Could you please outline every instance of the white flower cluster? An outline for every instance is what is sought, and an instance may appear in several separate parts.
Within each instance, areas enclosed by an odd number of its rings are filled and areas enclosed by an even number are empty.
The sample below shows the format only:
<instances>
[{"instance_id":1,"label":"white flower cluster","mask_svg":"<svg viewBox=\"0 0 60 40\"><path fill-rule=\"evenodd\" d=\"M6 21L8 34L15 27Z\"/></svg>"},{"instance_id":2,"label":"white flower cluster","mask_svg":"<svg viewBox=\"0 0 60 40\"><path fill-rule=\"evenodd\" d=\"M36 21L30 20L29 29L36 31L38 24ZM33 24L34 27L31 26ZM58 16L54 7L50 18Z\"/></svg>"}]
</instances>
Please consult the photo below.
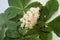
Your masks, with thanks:
<instances>
[{"instance_id":1,"label":"white flower cluster","mask_svg":"<svg viewBox=\"0 0 60 40\"><path fill-rule=\"evenodd\" d=\"M21 27L23 27L27 28L32 29L35 24L36 24L39 17L40 16L39 11L40 10L38 6L37 8L31 7L24 15L20 20L22 23L21 22Z\"/></svg>"}]
</instances>

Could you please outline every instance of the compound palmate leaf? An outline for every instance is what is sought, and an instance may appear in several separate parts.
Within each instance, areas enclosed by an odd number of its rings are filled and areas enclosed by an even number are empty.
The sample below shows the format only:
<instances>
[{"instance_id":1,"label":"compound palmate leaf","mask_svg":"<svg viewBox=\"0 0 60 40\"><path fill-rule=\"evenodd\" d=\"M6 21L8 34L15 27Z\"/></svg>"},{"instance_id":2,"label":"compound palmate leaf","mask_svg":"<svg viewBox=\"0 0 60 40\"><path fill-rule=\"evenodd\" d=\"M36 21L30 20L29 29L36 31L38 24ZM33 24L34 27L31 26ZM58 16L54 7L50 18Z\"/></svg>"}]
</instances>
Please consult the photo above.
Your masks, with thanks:
<instances>
[{"instance_id":1,"label":"compound palmate leaf","mask_svg":"<svg viewBox=\"0 0 60 40\"><path fill-rule=\"evenodd\" d=\"M53 28L53 30L57 35L58 36L60 37L60 16L59 16L47 25L49 25L49 26Z\"/></svg>"}]
</instances>

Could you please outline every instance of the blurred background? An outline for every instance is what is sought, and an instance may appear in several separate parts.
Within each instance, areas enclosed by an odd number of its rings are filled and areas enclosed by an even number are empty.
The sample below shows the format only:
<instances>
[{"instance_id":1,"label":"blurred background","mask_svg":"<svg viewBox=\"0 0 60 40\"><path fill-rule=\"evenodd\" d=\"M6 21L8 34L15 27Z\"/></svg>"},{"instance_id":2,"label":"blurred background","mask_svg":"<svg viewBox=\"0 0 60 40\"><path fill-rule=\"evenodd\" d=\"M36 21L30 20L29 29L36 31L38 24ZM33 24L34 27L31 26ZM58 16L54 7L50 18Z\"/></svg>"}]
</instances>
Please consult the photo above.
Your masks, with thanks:
<instances>
[{"instance_id":1,"label":"blurred background","mask_svg":"<svg viewBox=\"0 0 60 40\"><path fill-rule=\"evenodd\" d=\"M0 0L0 13L4 13L5 10L9 7L8 2L8 0ZM59 9L58 10L52 17L48 22L52 20L59 15L60 15L60 0L58 0L59 4ZM37 1L41 2L42 5L43 3L43 7L45 5L48 0L31 0L32 2ZM60 40L60 38L53 32L52 31L53 35L53 40Z\"/></svg>"}]
</instances>

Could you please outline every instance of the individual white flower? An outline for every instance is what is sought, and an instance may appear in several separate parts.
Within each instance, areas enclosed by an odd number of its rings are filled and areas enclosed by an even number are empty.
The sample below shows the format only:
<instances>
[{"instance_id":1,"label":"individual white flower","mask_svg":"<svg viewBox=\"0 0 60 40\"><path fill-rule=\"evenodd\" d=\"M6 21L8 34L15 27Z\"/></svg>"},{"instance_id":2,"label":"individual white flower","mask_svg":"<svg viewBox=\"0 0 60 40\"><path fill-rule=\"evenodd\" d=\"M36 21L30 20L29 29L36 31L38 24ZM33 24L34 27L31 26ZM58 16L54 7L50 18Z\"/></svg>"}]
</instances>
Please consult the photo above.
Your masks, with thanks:
<instances>
[{"instance_id":1,"label":"individual white flower","mask_svg":"<svg viewBox=\"0 0 60 40\"><path fill-rule=\"evenodd\" d=\"M22 22L21 25L22 29L23 27L27 28L32 29L35 24L36 24L39 17L40 16L39 11L40 10L38 6L37 8L31 7L30 10L28 10L20 20Z\"/></svg>"}]
</instances>

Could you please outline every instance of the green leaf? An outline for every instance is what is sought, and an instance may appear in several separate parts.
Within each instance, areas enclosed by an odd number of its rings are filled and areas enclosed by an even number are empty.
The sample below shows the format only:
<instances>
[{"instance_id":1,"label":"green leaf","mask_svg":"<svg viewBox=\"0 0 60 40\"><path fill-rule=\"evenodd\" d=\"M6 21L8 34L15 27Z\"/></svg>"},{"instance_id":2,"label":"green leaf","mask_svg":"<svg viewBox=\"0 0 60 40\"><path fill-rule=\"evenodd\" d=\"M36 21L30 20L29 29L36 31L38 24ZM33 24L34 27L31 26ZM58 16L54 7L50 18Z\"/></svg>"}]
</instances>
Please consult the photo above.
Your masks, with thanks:
<instances>
[{"instance_id":1,"label":"green leaf","mask_svg":"<svg viewBox=\"0 0 60 40\"><path fill-rule=\"evenodd\" d=\"M8 0L9 5L12 6L19 7L17 8L23 9L23 7L24 7L31 1L29 0Z\"/></svg>"},{"instance_id":2,"label":"green leaf","mask_svg":"<svg viewBox=\"0 0 60 40\"><path fill-rule=\"evenodd\" d=\"M0 25L0 40L3 40L5 36L6 28L6 26L4 25Z\"/></svg>"},{"instance_id":3,"label":"green leaf","mask_svg":"<svg viewBox=\"0 0 60 40\"><path fill-rule=\"evenodd\" d=\"M28 30L20 28L19 27L19 33L22 35L28 34L27 33Z\"/></svg>"},{"instance_id":4,"label":"green leaf","mask_svg":"<svg viewBox=\"0 0 60 40\"><path fill-rule=\"evenodd\" d=\"M49 0L46 4L46 6L49 10L49 14L47 19L48 19L58 10L59 6L59 4L57 0Z\"/></svg>"},{"instance_id":5,"label":"green leaf","mask_svg":"<svg viewBox=\"0 0 60 40\"><path fill-rule=\"evenodd\" d=\"M56 36L59 36L60 38L60 16L58 16L58 17L53 20L53 21L48 24L48 26L52 27L54 32L58 35Z\"/></svg>"},{"instance_id":6,"label":"green leaf","mask_svg":"<svg viewBox=\"0 0 60 40\"><path fill-rule=\"evenodd\" d=\"M15 6L13 7L23 8L23 6L21 2L21 0L8 0L9 6Z\"/></svg>"},{"instance_id":7,"label":"green leaf","mask_svg":"<svg viewBox=\"0 0 60 40\"><path fill-rule=\"evenodd\" d=\"M34 34L30 35L30 38L33 39L38 40L39 39L39 35L37 34L32 35Z\"/></svg>"},{"instance_id":8,"label":"green leaf","mask_svg":"<svg viewBox=\"0 0 60 40\"><path fill-rule=\"evenodd\" d=\"M16 30L18 25L17 23L9 20L8 19L5 13L4 14L0 14L0 25L3 25L1 26L6 25L4 26L8 27L9 30Z\"/></svg>"},{"instance_id":9,"label":"green leaf","mask_svg":"<svg viewBox=\"0 0 60 40\"><path fill-rule=\"evenodd\" d=\"M35 27L39 29L45 25L45 23L47 20L49 13L49 11L47 7L45 6L44 5L41 9L40 13L40 17L39 18L36 26L37 26L39 27ZM48 30L44 29L42 29L46 31Z\"/></svg>"},{"instance_id":10,"label":"green leaf","mask_svg":"<svg viewBox=\"0 0 60 40\"><path fill-rule=\"evenodd\" d=\"M43 40L52 40L52 33L47 33L40 31L39 35L40 33L40 39Z\"/></svg>"},{"instance_id":11,"label":"green leaf","mask_svg":"<svg viewBox=\"0 0 60 40\"><path fill-rule=\"evenodd\" d=\"M30 3L27 7L26 5L25 10L27 10L32 7L39 7L41 9L42 8L42 4L39 3L41 2L32 2L34 3Z\"/></svg>"},{"instance_id":12,"label":"green leaf","mask_svg":"<svg viewBox=\"0 0 60 40\"><path fill-rule=\"evenodd\" d=\"M35 29L31 29L33 30L28 30L27 34L25 35L25 39L28 40L41 40L39 37L38 31Z\"/></svg>"},{"instance_id":13,"label":"green leaf","mask_svg":"<svg viewBox=\"0 0 60 40\"><path fill-rule=\"evenodd\" d=\"M46 32L51 32L53 30L52 27L48 26L46 27L47 26L40 28L41 31Z\"/></svg>"},{"instance_id":14,"label":"green leaf","mask_svg":"<svg viewBox=\"0 0 60 40\"><path fill-rule=\"evenodd\" d=\"M31 29L30 31L29 29L26 35L38 34L37 33L39 32L35 29Z\"/></svg>"},{"instance_id":15,"label":"green leaf","mask_svg":"<svg viewBox=\"0 0 60 40\"><path fill-rule=\"evenodd\" d=\"M4 40L11 40L7 37L5 37Z\"/></svg>"},{"instance_id":16,"label":"green leaf","mask_svg":"<svg viewBox=\"0 0 60 40\"><path fill-rule=\"evenodd\" d=\"M42 40L40 39L38 34L31 34L33 35L26 36L26 40Z\"/></svg>"},{"instance_id":17,"label":"green leaf","mask_svg":"<svg viewBox=\"0 0 60 40\"><path fill-rule=\"evenodd\" d=\"M40 12L40 19L38 20L45 22L47 21L47 18L49 14L49 11L47 7L43 6Z\"/></svg>"},{"instance_id":18,"label":"green leaf","mask_svg":"<svg viewBox=\"0 0 60 40\"><path fill-rule=\"evenodd\" d=\"M40 16L36 25L36 28L39 29L44 26L46 21L47 21L47 18L49 14L49 11L47 7L43 6L41 9L40 14ZM37 28L37 26L38 26L38 27Z\"/></svg>"},{"instance_id":19,"label":"green leaf","mask_svg":"<svg viewBox=\"0 0 60 40\"><path fill-rule=\"evenodd\" d=\"M41 3L37 1L35 2L30 3L27 7L29 8L34 7L40 7L41 9L42 5L43 4L39 4Z\"/></svg>"},{"instance_id":20,"label":"green leaf","mask_svg":"<svg viewBox=\"0 0 60 40\"><path fill-rule=\"evenodd\" d=\"M6 35L7 37L14 38L18 38L19 37L19 33L15 30L7 30Z\"/></svg>"},{"instance_id":21,"label":"green leaf","mask_svg":"<svg viewBox=\"0 0 60 40\"><path fill-rule=\"evenodd\" d=\"M29 8L34 7L40 7L41 9L42 5L41 6L40 2L38 2L28 3L32 0L8 0L9 5L13 7L15 7L23 11L24 12L26 12Z\"/></svg>"},{"instance_id":22,"label":"green leaf","mask_svg":"<svg viewBox=\"0 0 60 40\"><path fill-rule=\"evenodd\" d=\"M21 2L24 8L25 7L29 4L29 3L31 0L21 0Z\"/></svg>"},{"instance_id":23,"label":"green leaf","mask_svg":"<svg viewBox=\"0 0 60 40\"><path fill-rule=\"evenodd\" d=\"M10 38L6 36L4 39L5 40L20 40L17 38Z\"/></svg>"},{"instance_id":24,"label":"green leaf","mask_svg":"<svg viewBox=\"0 0 60 40\"><path fill-rule=\"evenodd\" d=\"M0 40L4 40L3 39L5 35L4 35L6 31L6 22L8 22L8 20L5 14L3 13L1 14L0 15Z\"/></svg>"},{"instance_id":25,"label":"green leaf","mask_svg":"<svg viewBox=\"0 0 60 40\"><path fill-rule=\"evenodd\" d=\"M28 39L31 40L42 40L39 38L30 38L32 39Z\"/></svg>"},{"instance_id":26,"label":"green leaf","mask_svg":"<svg viewBox=\"0 0 60 40\"><path fill-rule=\"evenodd\" d=\"M18 23L17 25L17 23L12 21L8 21L7 23L6 21L6 25L8 29L9 30L17 30Z\"/></svg>"},{"instance_id":27,"label":"green leaf","mask_svg":"<svg viewBox=\"0 0 60 40\"><path fill-rule=\"evenodd\" d=\"M8 27L9 30L16 30L17 28L17 23L16 23L12 21L8 20L7 15L6 17L5 13L1 13L3 14L0 14L0 29L1 27L0 32L0 40L2 40L4 37L4 35L6 31L5 27Z\"/></svg>"},{"instance_id":28,"label":"green leaf","mask_svg":"<svg viewBox=\"0 0 60 40\"><path fill-rule=\"evenodd\" d=\"M20 13L20 9L13 7L9 7L5 12L5 17L6 15L7 19L10 19L15 17Z\"/></svg>"},{"instance_id":29,"label":"green leaf","mask_svg":"<svg viewBox=\"0 0 60 40\"><path fill-rule=\"evenodd\" d=\"M0 25L2 25L6 23L7 20L8 22L8 20L3 12L1 15L0 13Z\"/></svg>"}]
</instances>

